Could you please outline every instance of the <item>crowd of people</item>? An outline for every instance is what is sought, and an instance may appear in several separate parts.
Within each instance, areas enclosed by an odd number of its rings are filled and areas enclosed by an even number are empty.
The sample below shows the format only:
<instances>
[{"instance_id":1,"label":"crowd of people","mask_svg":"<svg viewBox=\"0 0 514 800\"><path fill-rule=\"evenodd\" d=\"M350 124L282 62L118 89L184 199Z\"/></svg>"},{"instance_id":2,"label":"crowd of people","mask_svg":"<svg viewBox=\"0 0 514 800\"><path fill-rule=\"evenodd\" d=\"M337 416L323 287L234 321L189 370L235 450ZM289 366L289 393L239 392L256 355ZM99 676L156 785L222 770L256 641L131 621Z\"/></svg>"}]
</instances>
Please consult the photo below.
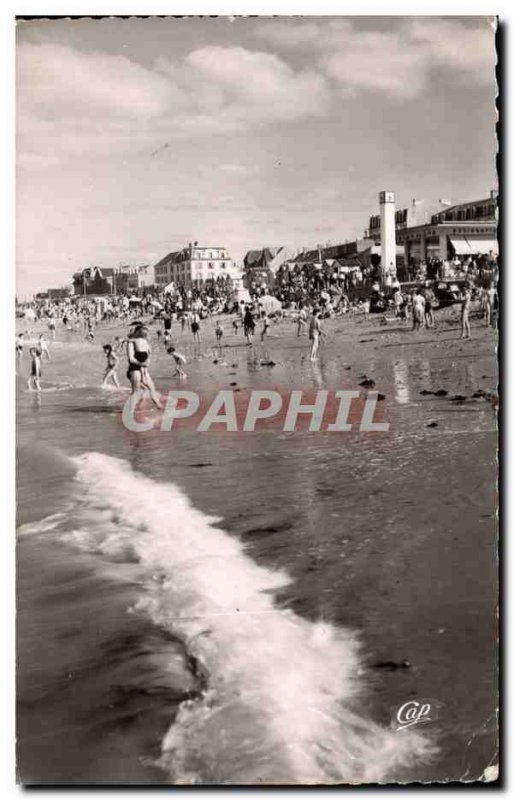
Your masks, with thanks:
<instances>
[{"instance_id":1,"label":"crowd of people","mask_svg":"<svg viewBox=\"0 0 514 800\"><path fill-rule=\"evenodd\" d=\"M175 364L175 377L185 377L186 356L176 350L171 326L180 326L181 335L189 328L194 348L202 345L202 327L205 321L215 317L213 331L217 348L222 348L225 337L223 315L230 315L229 323L236 336L241 328L247 344L252 348L258 324L261 344L266 342L273 321L289 318L295 323L297 337L308 335L310 343L310 359L317 360L320 345L326 336L322 326L322 319L346 315L379 313L384 326L393 320L411 324L414 331L435 326L435 311L439 304L433 276L442 277L455 276L458 266L464 278L455 289L459 291L452 301L460 304L461 337L471 337L470 312L473 304L488 326L496 326L498 318L497 265L489 258L450 265L433 261L418 265L417 284L410 286L395 279L386 287L380 284L376 272L354 276L304 268L291 270L279 269L273 289L266 286L252 287L245 300L235 300L231 284L214 282L202 288L185 289L181 287L170 293L146 290L140 297L116 296L87 297L75 296L53 301L46 299L31 303L21 311L29 325L38 321L46 323L50 342L55 339L58 326L64 332L94 344L109 324L121 323L131 330L124 339L117 337L101 346L106 360L102 385L120 388L117 374L120 352L126 351L128 377L134 398L146 390L157 406L159 400L148 369L151 350L147 337L148 328L142 321L144 316L155 325L157 344L162 344ZM42 332L34 343L30 328L25 334L19 333L16 339L16 363L19 370L23 357L25 338L29 338L30 373L28 377L28 389L41 391L42 359L51 360L49 342ZM267 302L271 295L278 302L270 312Z\"/></svg>"}]
</instances>

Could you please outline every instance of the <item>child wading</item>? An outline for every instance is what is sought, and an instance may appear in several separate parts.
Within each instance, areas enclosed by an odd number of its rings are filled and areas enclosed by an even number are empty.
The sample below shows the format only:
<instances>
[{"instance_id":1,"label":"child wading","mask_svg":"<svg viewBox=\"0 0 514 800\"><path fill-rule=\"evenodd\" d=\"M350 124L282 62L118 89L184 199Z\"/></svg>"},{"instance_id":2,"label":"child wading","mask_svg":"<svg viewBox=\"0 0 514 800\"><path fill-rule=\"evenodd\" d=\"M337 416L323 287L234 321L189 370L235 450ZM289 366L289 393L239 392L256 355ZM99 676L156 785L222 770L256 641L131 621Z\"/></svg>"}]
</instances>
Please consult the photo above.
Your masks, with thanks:
<instances>
[{"instance_id":1,"label":"child wading","mask_svg":"<svg viewBox=\"0 0 514 800\"><path fill-rule=\"evenodd\" d=\"M39 342L38 346L41 353L42 358L45 354L47 358L47 360L51 360L51 357L49 351L48 344L43 334L40 334L39 338Z\"/></svg>"},{"instance_id":2,"label":"child wading","mask_svg":"<svg viewBox=\"0 0 514 800\"><path fill-rule=\"evenodd\" d=\"M103 350L106 356L107 362L102 385L103 387L107 386L109 378L117 388L119 388L119 384L116 373L116 368L119 360L113 350L113 347L109 344L103 345Z\"/></svg>"},{"instance_id":3,"label":"child wading","mask_svg":"<svg viewBox=\"0 0 514 800\"><path fill-rule=\"evenodd\" d=\"M185 372L182 370L182 366L187 363L186 357L182 354L176 351L174 346L172 346L167 349L167 353L171 355L175 361L176 367L176 372L174 373L175 377L177 375L181 377L187 377Z\"/></svg>"}]
</instances>

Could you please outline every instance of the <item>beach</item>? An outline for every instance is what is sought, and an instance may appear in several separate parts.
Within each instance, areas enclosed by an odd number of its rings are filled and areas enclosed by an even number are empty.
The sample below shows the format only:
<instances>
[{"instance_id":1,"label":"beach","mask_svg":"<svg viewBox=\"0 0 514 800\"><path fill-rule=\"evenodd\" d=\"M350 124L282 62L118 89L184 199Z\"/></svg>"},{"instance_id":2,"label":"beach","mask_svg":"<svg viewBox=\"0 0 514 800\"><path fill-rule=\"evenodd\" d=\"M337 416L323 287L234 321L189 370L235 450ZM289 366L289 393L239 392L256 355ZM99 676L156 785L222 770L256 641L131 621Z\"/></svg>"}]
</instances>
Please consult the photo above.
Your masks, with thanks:
<instances>
[{"instance_id":1,"label":"beach","mask_svg":"<svg viewBox=\"0 0 514 800\"><path fill-rule=\"evenodd\" d=\"M414 332L405 323L348 315L321 322L327 334L316 362L310 361L308 336L298 336L290 318L270 325L269 337L251 347L223 315L223 347L216 348L213 319L201 323L202 345L194 347L190 331L173 322L172 341L187 358L186 379L173 378L174 364L156 336L158 322L149 322L153 378L160 393L179 388L211 394L220 390L362 389L362 380L373 379L390 430L371 434L265 430L250 433L186 430L131 432L122 425L120 412L128 391L123 352L118 371L122 391L101 389L105 359L100 346L128 332L120 323L99 323L93 344L59 326L53 343L42 323L31 324L33 338L43 330L50 342L51 361L43 361L42 393L26 391L29 362L25 354L17 377L18 627L18 776L24 783L225 784L229 785L477 780L497 758L496 685L497 524L496 455L497 332L472 316L472 339L461 341L458 311L436 311L436 328ZM430 703L431 720L396 731L397 712L407 701Z\"/></svg>"}]
</instances>

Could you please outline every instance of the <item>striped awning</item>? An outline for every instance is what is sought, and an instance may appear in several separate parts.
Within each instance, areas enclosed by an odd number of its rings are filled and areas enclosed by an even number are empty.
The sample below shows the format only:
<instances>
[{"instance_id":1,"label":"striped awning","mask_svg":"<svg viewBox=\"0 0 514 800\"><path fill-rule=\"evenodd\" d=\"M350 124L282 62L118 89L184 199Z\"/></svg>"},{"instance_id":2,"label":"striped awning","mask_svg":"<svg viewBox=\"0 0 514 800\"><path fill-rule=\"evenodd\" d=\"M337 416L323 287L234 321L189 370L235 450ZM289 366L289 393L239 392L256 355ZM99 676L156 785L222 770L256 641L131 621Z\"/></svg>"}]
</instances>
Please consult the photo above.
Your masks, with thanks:
<instances>
[{"instance_id":1,"label":"striped awning","mask_svg":"<svg viewBox=\"0 0 514 800\"><path fill-rule=\"evenodd\" d=\"M487 255L492 251L494 255L498 255L498 243L496 239L492 238L474 238L471 236L465 236L450 236L450 241L457 255L479 255L477 254Z\"/></svg>"}]
</instances>

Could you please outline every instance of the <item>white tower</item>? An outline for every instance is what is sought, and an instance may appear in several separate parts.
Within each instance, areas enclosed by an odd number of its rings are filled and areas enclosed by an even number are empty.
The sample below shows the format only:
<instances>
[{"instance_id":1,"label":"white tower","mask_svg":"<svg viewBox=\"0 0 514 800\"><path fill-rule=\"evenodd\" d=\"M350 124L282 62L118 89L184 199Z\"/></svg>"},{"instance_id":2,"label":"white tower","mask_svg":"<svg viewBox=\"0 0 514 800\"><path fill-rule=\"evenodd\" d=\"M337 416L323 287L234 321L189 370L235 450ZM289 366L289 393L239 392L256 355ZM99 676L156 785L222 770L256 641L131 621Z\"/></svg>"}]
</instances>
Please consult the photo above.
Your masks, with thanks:
<instances>
[{"instance_id":1,"label":"white tower","mask_svg":"<svg viewBox=\"0 0 514 800\"><path fill-rule=\"evenodd\" d=\"M394 192L388 191L383 191L379 193L379 199L381 218L381 271L383 284L389 283L396 278L396 247L395 224L395 197Z\"/></svg>"}]
</instances>

